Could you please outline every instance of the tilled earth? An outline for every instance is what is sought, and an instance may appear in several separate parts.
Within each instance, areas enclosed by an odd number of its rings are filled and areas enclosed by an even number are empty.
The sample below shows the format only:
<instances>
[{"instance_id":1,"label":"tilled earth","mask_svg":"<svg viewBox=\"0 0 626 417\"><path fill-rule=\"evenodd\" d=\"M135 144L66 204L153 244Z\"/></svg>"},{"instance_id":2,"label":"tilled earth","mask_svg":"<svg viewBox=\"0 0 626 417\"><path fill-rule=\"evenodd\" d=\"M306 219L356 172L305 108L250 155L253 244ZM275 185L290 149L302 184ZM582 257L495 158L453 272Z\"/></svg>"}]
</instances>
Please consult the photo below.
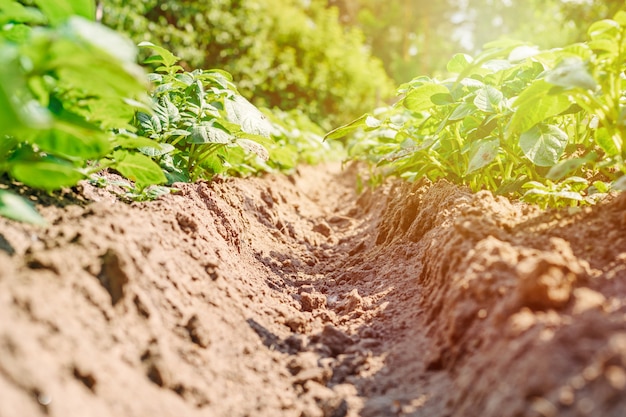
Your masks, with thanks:
<instances>
[{"instance_id":1,"label":"tilled earth","mask_svg":"<svg viewBox=\"0 0 626 417\"><path fill-rule=\"evenodd\" d=\"M376 191L355 195L354 171L331 166L301 168L296 175L178 184L180 192L149 203L122 204L107 191L84 184L68 196L38 202L50 226L41 228L0 219L0 417L77 416L187 417L200 416L342 417L347 416L516 416L583 416L622 417L626 415L626 195L615 197L593 208L545 212L483 192L473 194L445 182L391 183Z\"/></svg>"}]
</instances>

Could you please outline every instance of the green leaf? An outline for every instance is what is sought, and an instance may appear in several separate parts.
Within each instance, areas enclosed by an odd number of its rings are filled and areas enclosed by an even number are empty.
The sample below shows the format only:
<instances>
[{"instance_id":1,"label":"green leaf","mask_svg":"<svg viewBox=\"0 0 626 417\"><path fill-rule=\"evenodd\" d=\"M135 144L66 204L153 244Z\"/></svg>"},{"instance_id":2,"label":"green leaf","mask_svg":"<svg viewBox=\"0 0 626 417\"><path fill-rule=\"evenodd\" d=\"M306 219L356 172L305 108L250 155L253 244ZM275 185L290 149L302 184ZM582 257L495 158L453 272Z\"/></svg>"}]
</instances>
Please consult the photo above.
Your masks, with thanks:
<instances>
[{"instance_id":1,"label":"green leaf","mask_svg":"<svg viewBox=\"0 0 626 417\"><path fill-rule=\"evenodd\" d=\"M218 124L214 122L203 122L192 127L191 135L188 136L188 142L198 144L209 143L226 144L231 143L233 138L231 134Z\"/></svg>"},{"instance_id":2,"label":"green leaf","mask_svg":"<svg viewBox=\"0 0 626 417\"><path fill-rule=\"evenodd\" d=\"M504 96L499 90L491 86L487 85L482 88L478 90L473 102L476 107L484 112L489 113L496 113L500 109Z\"/></svg>"},{"instance_id":3,"label":"green leaf","mask_svg":"<svg viewBox=\"0 0 626 417\"><path fill-rule=\"evenodd\" d=\"M580 58L574 57L563 59L551 72L550 70L544 79L551 84L566 88L574 88L576 87L594 91L597 87L597 83L588 71L587 66Z\"/></svg>"},{"instance_id":4,"label":"green leaf","mask_svg":"<svg viewBox=\"0 0 626 417\"><path fill-rule=\"evenodd\" d=\"M41 25L46 23L46 18L41 12L41 11L33 7L26 7L16 1L8 0L2 0L0 3L0 26L4 26L8 23L24 23L36 25ZM18 25L21 27L28 27L24 25ZM6 26L3 31L7 30Z\"/></svg>"},{"instance_id":5,"label":"green leaf","mask_svg":"<svg viewBox=\"0 0 626 417\"><path fill-rule=\"evenodd\" d=\"M95 18L95 1L91 0L34 0L35 3L47 17L52 25L55 26L63 22L73 15L77 15L92 20Z\"/></svg>"},{"instance_id":6,"label":"green leaf","mask_svg":"<svg viewBox=\"0 0 626 417\"><path fill-rule=\"evenodd\" d=\"M136 153L131 153L125 150L118 150L113 152L112 156L114 160L114 168L127 178L135 182L137 187L142 188L151 185L164 184L167 180L161 168L151 159L144 155Z\"/></svg>"},{"instance_id":7,"label":"green leaf","mask_svg":"<svg viewBox=\"0 0 626 417\"><path fill-rule=\"evenodd\" d=\"M519 95L513 104L516 109L507 128L507 138L528 130L538 123L557 115L565 111L570 107L571 103L566 95L552 94L548 94L553 86L541 78L535 81Z\"/></svg>"},{"instance_id":8,"label":"green leaf","mask_svg":"<svg viewBox=\"0 0 626 417\"><path fill-rule=\"evenodd\" d=\"M486 139L480 140L474 143L470 152L470 160L465 175L469 174L492 163L497 156L501 144L497 138L492 138L490 139Z\"/></svg>"},{"instance_id":9,"label":"green leaf","mask_svg":"<svg viewBox=\"0 0 626 417\"><path fill-rule=\"evenodd\" d=\"M24 198L5 190L0 190L0 216L2 216L10 219L42 226L46 225L46 221L41 216L30 202Z\"/></svg>"},{"instance_id":10,"label":"green leaf","mask_svg":"<svg viewBox=\"0 0 626 417\"><path fill-rule=\"evenodd\" d=\"M459 53L454 55L452 59L448 62L447 66L447 70L452 73L460 73L464 71L471 63L473 59L470 55Z\"/></svg>"},{"instance_id":11,"label":"green leaf","mask_svg":"<svg viewBox=\"0 0 626 417\"><path fill-rule=\"evenodd\" d=\"M617 132L611 135L605 127L601 127L595 131L595 141L603 150L608 156L616 156L621 154L622 144L622 140Z\"/></svg>"},{"instance_id":12,"label":"green leaf","mask_svg":"<svg viewBox=\"0 0 626 417\"><path fill-rule=\"evenodd\" d=\"M366 127L366 122L369 116L371 115L365 114L360 117L345 125L339 127L331 131L325 135L324 140L331 139L339 139L348 135L356 131L361 128Z\"/></svg>"},{"instance_id":13,"label":"green leaf","mask_svg":"<svg viewBox=\"0 0 626 417\"><path fill-rule=\"evenodd\" d=\"M84 129L79 126L68 124L57 123L56 128L41 132L34 141L41 150L47 153L72 159L80 160L97 159L106 155L113 148L106 133L93 129Z\"/></svg>"},{"instance_id":14,"label":"green leaf","mask_svg":"<svg viewBox=\"0 0 626 417\"><path fill-rule=\"evenodd\" d=\"M83 40L85 42L105 52L112 57L116 58L120 61L126 63L135 63L137 53L137 49L134 44L130 39L111 29L101 24L76 16L69 18L67 25L67 29L71 35Z\"/></svg>"},{"instance_id":15,"label":"green leaf","mask_svg":"<svg viewBox=\"0 0 626 417\"><path fill-rule=\"evenodd\" d=\"M11 163L10 169L10 173L12 177L30 187L51 191L65 187L75 186L85 176L75 166L58 160L45 159L38 161L16 161Z\"/></svg>"},{"instance_id":16,"label":"green leaf","mask_svg":"<svg viewBox=\"0 0 626 417\"><path fill-rule=\"evenodd\" d=\"M238 146L239 146L247 152L256 154L260 158L265 161L269 160L269 154L266 148L260 144L254 141L247 139L241 138L236 141Z\"/></svg>"},{"instance_id":17,"label":"green leaf","mask_svg":"<svg viewBox=\"0 0 626 417\"><path fill-rule=\"evenodd\" d=\"M435 106L435 104L432 100L432 97L437 94L449 94L448 88L439 84L429 83L420 86L410 91L404 99L403 102L405 107L411 111L418 112L427 110Z\"/></svg>"},{"instance_id":18,"label":"green leaf","mask_svg":"<svg viewBox=\"0 0 626 417\"><path fill-rule=\"evenodd\" d=\"M155 142L149 146L143 146L137 148L141 153L150 157L158 157L169 153L176 149L174 146L168 143L159 143Z\"/></svg>"},{"instance_id":19,"label":"green leaf","mask_svg":"<svg viewBox=\"0 0 626 417\"><path fill-rule=\"evenodd\" d=\"M463 102L457 106L448 119L454 121L461 120L477 111L476 106L472 103L467 103Z\"/></svg>"},{"instance_id":20,"label":"green leaf","mask_svg":"<svg viewBox=\"0 0 626 417\"><path fill-rule=\"evenodd\" d=\"M265 115L246 99L242 96L236 95L233 98L225 100L225 108L227 116L227 120L232 123L238 124L244 132L269 137L272 129L272 126Z\"/></svg>"},{"instance_id":21,"label":"green leaf","mask_svg":"<svg viewBox=\"0 0 626 417\"><path fill-rule=\"evenodd\" d=\"M586 158L572 158L560 162L552 167L546 175L546 178L553 181L557 181L562 179L568 176L577 170L588 162L590 160Z\"/></svg>"},{"instance_id":22,"label":"green leaf","mask_svg":"<svg viewBox=\"0 0 626 417\"><path fill-rule=\"evenodd\" d=\"M535 126L520 136L519 144L526 157L538 166L551 166L555 165L562 154L568 141L568 137L566 133L561 130L557 126L540 124Z\"/></svg>"},{"instance_id":23,"label":"green leaf","mask_svg":"<svg viewBox=\"0 0 626 417\"><path fill-rule=\"evenodd\" d=\"M601 38L615 39L620 31L620 24L613 20L605 19L592 23L587 32L589 37L593 40Z\"/></svg>"},{"instance_id":24,"label":"green leaf","mask_svg":"<svg viewBox=\"0 0 626 417\"><path fill-rule=\"evenodd\" d=\"M146 48L151 50L157 54L152 56L146 60L146 63L160 63L167 67L171 67L178 62L180 58L172 53L168 50L160 46L158 46L150 42L145 41L138 44L139 48L140 47Z\"/></svg>"}]
</instances>

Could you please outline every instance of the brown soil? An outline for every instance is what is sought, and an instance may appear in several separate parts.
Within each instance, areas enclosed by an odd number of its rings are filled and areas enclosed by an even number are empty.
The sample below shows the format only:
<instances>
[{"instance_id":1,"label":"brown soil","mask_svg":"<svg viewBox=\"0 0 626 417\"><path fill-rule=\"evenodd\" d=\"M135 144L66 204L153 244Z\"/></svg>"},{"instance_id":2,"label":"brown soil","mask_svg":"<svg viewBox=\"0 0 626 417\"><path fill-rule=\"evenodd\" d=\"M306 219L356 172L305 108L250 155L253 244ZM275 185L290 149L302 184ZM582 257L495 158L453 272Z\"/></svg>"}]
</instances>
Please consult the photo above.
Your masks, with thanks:
<instances>
[{"instance_id":1,"label":"brown soil","mask_svg":"<svg viewBox=\"0 0 626 417\"><path fill-rule=\"evenodd\" d=\"M498 416L624 416L626 408L626 195L579 212L544 212L482 192L474 195L447 183L390 184L377 191L354 195L354 172L332 167L302 168L298 175L179 184L180 193L149 203L122 204L105 191L83 183L74 204L45 205L40 209L51 225L42 229L0 219L0 417L29 416L163 416L309 416Z\"/></svg>"}]
</instances>

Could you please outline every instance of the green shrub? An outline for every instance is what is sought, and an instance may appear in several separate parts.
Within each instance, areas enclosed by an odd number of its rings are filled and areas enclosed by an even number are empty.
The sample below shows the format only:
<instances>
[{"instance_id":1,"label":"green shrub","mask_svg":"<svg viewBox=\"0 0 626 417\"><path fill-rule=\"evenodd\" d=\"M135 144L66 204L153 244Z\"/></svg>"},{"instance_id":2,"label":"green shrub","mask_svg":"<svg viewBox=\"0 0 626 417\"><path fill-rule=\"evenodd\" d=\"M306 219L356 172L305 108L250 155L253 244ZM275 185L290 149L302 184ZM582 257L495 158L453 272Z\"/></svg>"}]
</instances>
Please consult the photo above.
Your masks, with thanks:
<instances>
[{"instance_id":1,"label":"green shrub","mask_svg":"<svg viewBox=\"0 0 626 417\"><path fill-rule=\"evenodd\" d=\"M252 98L256 105L264 107L278 107L284 110L299 109L325 127L350 120L389 96L392 87L379 61L371 57L363 45L363 38L359 31L345 29L341 26L335 9L327 9L325 1L313 0L308 7L297 0L220 0L211 2L174 0L165 2L132 0L104 0L104 23L127 33L137 42L150 41L170 49L192 68L221 68L232 74L242 95Z\"/></svg>"}]
</instances>

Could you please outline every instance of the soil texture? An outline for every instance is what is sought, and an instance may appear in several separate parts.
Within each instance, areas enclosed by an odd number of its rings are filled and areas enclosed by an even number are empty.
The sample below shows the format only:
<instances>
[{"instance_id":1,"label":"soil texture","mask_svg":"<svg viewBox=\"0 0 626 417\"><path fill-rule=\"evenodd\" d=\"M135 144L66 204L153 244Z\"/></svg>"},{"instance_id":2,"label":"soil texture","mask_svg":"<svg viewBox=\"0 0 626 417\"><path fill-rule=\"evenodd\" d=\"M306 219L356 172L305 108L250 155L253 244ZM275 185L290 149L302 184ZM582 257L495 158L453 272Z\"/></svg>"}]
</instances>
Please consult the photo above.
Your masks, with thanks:
<instances>
[{"instance_id":1,"label":"soil texture","mask_svg":"<svg viewBox=\"0 0 626 417\"><path fill-rule=\"evenodd\" d=\"M152 202L125 204L108 191L85 183L62 198L34 198L50 226L37 228L0 218L0 417L218 416L325 417L429 416L531 417L580 416L622 417L626 415L626 195L616 196L592 208L548 212L481 191L475 195L446 182L390 183L374 191L355 194L356 170L331 165L300 168L295 175L177 184L179 192Z\"/></svg>"}]
</instances>

